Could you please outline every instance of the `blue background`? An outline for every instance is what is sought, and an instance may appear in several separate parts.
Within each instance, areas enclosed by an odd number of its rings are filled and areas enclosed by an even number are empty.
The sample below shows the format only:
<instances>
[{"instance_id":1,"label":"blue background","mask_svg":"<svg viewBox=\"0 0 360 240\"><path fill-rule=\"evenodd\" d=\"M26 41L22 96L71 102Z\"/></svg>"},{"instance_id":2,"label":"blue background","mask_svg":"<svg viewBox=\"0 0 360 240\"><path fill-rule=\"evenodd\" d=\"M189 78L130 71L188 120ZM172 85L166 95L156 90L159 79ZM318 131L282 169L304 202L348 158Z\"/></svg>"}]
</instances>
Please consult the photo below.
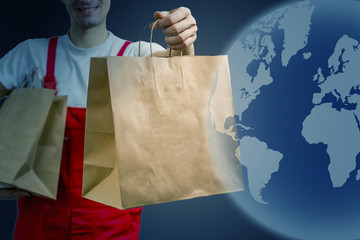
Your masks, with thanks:
<instances>
[{"instance_id":1,"label":"blue background","mask_svg":"<svg viewBox=\"0 0 360 240\"><path fill-rule=\"evenodd\" d=\"M199 29L198 36L195 46L197 55L210 55L225 54L239 33L255 20L285 2L294 2L289 0L225 0L217 1L213 0L181 1L170 0L130 1L113 0L111 9L108 18L108 29L118 36L133 41L138 41L141 28L153 20L152 14L157 10L170 10L180 6L186 6L190 8L197 21ZM237 239L288 239L277 234L251 219L232 201L229 194L220 195L177 202L144 207L141 226L140 239L148 240L153 239L159 240L166 239L222 239L226 240ZM29 38L46 37L65 34L69 30L70 24L66 10L60 1L36 0L38 1L19 0L17 1L3 1L0 11L1 32L0 37L0 56L2 56L20 42ZM6 240L11 238L16 217L16 200L2 200L0 204L0 239ZM162 34L159 32L155 34L155 41L165 46Z\"/></svg>"}]
</instances>

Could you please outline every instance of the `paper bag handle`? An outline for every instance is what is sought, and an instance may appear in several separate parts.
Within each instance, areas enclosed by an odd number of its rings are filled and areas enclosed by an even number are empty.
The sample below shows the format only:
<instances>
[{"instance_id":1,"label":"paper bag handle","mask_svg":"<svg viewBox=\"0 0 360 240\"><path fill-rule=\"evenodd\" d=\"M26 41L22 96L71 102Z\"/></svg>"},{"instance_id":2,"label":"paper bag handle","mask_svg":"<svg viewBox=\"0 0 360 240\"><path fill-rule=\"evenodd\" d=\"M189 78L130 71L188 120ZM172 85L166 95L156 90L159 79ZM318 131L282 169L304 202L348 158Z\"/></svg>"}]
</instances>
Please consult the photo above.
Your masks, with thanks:
<instances>
[{"instance_id":1,"label":"paper bag handle","mask_svg":"<svg viewBox=\"0 0 360 240\"><path fill-rule=\"evenodd\" d=\"M34 67L36 68L33 68L31 75L28 75L25 80L21 87L21 88L25 88L26 84L30 81L32 81L31 84L30 88L34 88L34 87L36 80L40 81L39 74L39 67Z\"/></svg>"},{"instance_id":2,"label":"paper bag handle","mask_svg":"<svg viewBox=\"0 0 360 240\"><path fill-rule=\"evenodd\" d=\"M152 25L151 29L150 38L150 54L151 58L153 56L152 51L152 41L153 31L155 26L158 22L161 19L157 19ZM142 30L140 34L139 44L138 51L138 57L140 57L140 55L141 41L143 32L148 28L148 25L146 25ZM172 57L171 56L172 49L169 49L169 53L168 57ZM180 51L180 55L182 56L182 51Z\"/></svg>"}]
</instances>

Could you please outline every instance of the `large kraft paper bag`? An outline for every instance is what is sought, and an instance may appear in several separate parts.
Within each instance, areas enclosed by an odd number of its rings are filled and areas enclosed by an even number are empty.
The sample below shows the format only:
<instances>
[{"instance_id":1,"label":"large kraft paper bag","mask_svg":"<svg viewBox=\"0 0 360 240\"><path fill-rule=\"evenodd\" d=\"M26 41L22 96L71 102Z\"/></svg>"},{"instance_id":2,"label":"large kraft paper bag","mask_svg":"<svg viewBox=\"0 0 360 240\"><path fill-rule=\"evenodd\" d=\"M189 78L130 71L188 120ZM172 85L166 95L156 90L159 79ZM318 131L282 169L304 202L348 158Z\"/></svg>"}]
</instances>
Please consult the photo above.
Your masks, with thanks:
<instances>
[{"instance_id":1,"label":"large kraft paper bag","mask_svg":"<svg viewBox=\"0 0 360 240\"><path fill-rule=\"evenodd\" d=\"M243 190L243 183L239 153L235 151L237 146L233 104L227 56L181 56L168 58L156 57L118 57L92 58L90 69L85 136L84 170L83 181L83 197L121 209L129 208Z\"/></svg>"},{"instance_id":2,"label":"large kraft paper bag","mask_svg":"<svg viewBox=\"0 0 360 240\"><path fill-rule=\"evenodd\" d=\"M49 198L56 199L64 134L66 114L67 100L67 96L54 96L55 90L43 89L24 88L13 90L5 101L0 111L0 182L4 186L10 186L26 190L36 195L40 195Z\"/></svg>"}]
</instances>

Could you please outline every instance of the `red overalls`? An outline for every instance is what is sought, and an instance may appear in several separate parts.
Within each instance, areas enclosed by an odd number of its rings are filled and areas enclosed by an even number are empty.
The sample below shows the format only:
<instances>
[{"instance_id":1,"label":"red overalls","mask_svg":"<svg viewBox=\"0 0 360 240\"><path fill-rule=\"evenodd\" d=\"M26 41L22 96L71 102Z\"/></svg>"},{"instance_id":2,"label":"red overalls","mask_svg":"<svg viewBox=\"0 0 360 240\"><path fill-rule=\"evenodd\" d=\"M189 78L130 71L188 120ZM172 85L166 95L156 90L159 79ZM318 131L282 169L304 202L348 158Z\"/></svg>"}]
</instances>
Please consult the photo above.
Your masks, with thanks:
<instances>
[{"instance_id":1,"label":"red overalls","mask_svg":"<svg viewBox=\"0 0 360 240\"><path fill-rule=\"evenodd\" d=\"M113 240L117 239L126 240L138 239L140 227L140 222L141 208L131 209L123 211L83 198L82 197L83 157L84 151L84 137L86 109L82 108L78 108L68 107L67 113L65 133L57 198L57 200L53 200L34 196L27 198L20 198L18 201L18 217L14 234L14 239L27 239L31 240L44 239L58 240L77 239L92 239L101 240L106 239ZM47 72L44 78L44 84L45 88L56 89L56 83L54 75L57 37L50 39L49 44L47 66ZM126 48L130 42L126 42L119 51L118 56L122 56Z\"/></svg>"}]
</instances>

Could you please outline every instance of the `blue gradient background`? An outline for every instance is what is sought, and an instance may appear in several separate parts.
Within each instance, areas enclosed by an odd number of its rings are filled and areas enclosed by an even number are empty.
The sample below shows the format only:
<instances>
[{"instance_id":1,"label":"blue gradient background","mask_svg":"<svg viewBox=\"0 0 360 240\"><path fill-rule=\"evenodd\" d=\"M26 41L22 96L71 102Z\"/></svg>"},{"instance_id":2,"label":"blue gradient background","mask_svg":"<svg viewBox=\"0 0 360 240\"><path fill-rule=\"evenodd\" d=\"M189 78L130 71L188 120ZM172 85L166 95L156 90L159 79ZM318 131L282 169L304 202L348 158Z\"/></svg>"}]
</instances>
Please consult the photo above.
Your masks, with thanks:
<instances>
[{"instance_id":1,"label":"blue gradient background","mask_svg":"<svg viewBox=\"0 0 360 240\"><path fill-rule=\"evenodd\" d=\"M197 21L199 29L198 36L195 46L197 55L210 55L225 54L238 34L256 19L280 5L295 1L285 0L225 0L217 1L213 0L181 1L170 0L136 1L129 1L113 0L111 9L108 18L108 28L116 35L132 41L138 41L140 31L144 26L153 20L152 14L157 10L170 10L180 6L186 6L190 8ZM265 240L280 239L289 239L288 237L280 236L249 217L232 201L229 194L220 195L177 202L144 207L143 211L140 238L144 240L181 239L222 239L226 240L239 239L261 239ZM68 31L70 24L65 8L60 1L36 0L38 1L19 0L17 1L4 1L0 10L1 33L0 38L0 53L1 57L20 42L29 38L46 37L63 34ZM11 238L16 217L16 200L2 200L0 204L0 239L6 240ZM159 32L155 34L155 41L165 46L162 34Z\"/></svg>"}]
</instances>

